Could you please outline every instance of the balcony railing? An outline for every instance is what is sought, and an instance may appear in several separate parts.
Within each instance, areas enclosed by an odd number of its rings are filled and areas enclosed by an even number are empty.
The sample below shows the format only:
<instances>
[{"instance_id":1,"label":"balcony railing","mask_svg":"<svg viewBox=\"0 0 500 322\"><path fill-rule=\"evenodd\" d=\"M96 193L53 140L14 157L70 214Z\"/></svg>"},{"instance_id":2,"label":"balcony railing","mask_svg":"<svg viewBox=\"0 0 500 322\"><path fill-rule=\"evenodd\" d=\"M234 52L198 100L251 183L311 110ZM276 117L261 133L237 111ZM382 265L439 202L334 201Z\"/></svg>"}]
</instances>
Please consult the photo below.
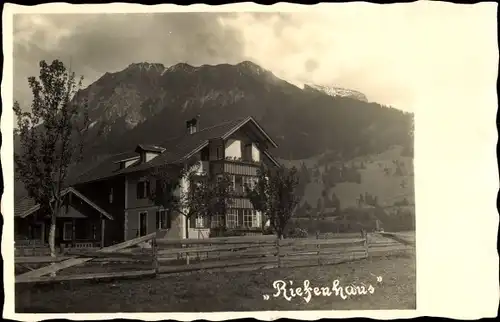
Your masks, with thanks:
<instances>
[{"instance_id":1,"label":"balcony railing","mask_svg":"<svg viewBox=\"0 0 500 322\"><path fill-rule=\"evenodd\" d=\"M260 166L261 162L245 158L237 157L227 157L224 159L220 161L226 161L235 163L251 165L256 166Z\"/></svg>"}]
</instances>

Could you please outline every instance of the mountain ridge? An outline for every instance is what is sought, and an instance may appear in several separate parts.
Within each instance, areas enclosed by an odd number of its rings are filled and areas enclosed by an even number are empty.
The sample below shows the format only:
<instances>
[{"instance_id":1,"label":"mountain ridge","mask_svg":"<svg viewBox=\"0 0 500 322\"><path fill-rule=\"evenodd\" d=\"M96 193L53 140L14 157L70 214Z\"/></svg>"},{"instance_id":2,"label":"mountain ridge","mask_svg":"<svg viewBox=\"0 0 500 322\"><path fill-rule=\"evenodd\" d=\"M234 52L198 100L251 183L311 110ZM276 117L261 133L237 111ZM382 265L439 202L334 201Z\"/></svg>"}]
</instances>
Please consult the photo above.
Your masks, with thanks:
<instances>
[{"instance_id":1,"label":"mountain ridge","mask_svg":"<svg viewBox=\"0 0 500 322\"><path fill-rule=\"evenodd\" d=\"M302 89L277 77L271 72L250 61L244 61L234 65L226 64L193 66L185 63L180 63L167 67L162 64L144 62L131 64L123 70L115 73L107 73L82 91L83 95L88 99L93 127L106 139L110 136L130 136L135 143L142 137L147 140L152 134L143 129L146 125L158 128L156 117L168 123L168 129L162 128L166 135L174 136L183 132L184 120L197 114L201 115L201 123L208 125L216 123L221 117L227 119L250 115L270 129L273 135L280 137L286 147L278 152L281 156L290 154L288 150L292 149L292 155L302 158L320 153L324 148L341 149L340 144L328 144L327 139L328 133L312 134L317 126L327 132L325 119L331 118L334 125L338 125L340 119L346 120L359 128L356 141L361 141L360 136L367 137L368 132L394 130L401 138L406 135L395 119L400 119L406 124L410 122L411 114L388 108L376 103L370 103L358 98L333 96L318 90L314 91ZM299 148L287 147L286 139L298 137L298 133L315 136L320 135L323 143L313 151L301 153ZM297 122L298 127L294 134L281 119ZM386 120L380 117L372 122L369 118L378 114L386 114ZM408 139L390 144L410 144ZM343 132L334 129L332 134L339 136ZM291 113L306 116L303 118L292 117ZM311 106L317 110L312 112ZM383 127L378 124L386 123ZM100 148L105 149L107 144Z\"/></svg>"},{"instance_id":2,"label":"mountain ridge","mask_svg":"<svg viewBox=\"0 0 500 322\"><path fill-rule=\"evenodd\" d=\"M351 97L340 97L317 90L304 90L276 76L271 72L250 61L244 61L237 64L227 64L192 66L186 63L180 63L167 67L163 64L144 62L131 64L121 71L103 74L99 79L80 91L81 96L87 100L92 127L89 133L84 162L90 163L101 156L130 151L138 144L146 142L161 142L185 133L185 121L199 114L200 127L207 127L228 120L251 116L277 141L279 148L271 152L278 158L292 160L313 158L327 151L332 151L338 160L349 160L359 156L380 153L395 145L403 146L403 154L412 155L413 145L411 130L414 115L393 108Z\"/></svg>"}]
</instances>

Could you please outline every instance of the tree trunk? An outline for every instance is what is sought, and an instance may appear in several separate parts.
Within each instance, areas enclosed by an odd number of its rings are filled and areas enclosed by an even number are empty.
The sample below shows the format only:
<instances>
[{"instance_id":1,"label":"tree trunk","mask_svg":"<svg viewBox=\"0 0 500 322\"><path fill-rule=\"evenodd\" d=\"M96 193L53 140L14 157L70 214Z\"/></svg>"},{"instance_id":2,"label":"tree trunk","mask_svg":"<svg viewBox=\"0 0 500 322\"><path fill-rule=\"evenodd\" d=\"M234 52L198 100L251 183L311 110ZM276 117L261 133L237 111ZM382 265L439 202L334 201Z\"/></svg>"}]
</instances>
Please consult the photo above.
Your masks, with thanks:
<instances>
[{"instance_id":1,"label":"tree trunk","mask_svg":"<svg viewBox=\"0 0 500 322\"><path fill-rule=\"evenodd\" d=\"M187 216L185 216L186 220L185 223L185 227L186 239L190 238L189 237L189 217ZM189 265L190 262L189 253L186 253L186 265ZM189 247L189 245L185 245L185 247Z\"/></svg>"},{"instance_id":2,"label":"tree trunk","mask_svg":"<svg viewBox=\"0 0 500 322\"><path fill-rule=\"evenodd\" d=\"M57 214L53 213L51 215L51 222L49 236L49 241L50 253L51 257L55 257L56 256L55 243L56 223L56 215Z\"/></svg>"},{"instance_id":3,"label":"tree trunk","mask_svg":"<svg viewBox=\"0 0 500 322\"><path fill-rule=\"evenodd\" d=\"M51 222L49 236L49 241L50 253L51 257L55 258L56 256L55 242L56 224L57 213L53 212L51 215ZM49 274L53 277L57 274L53 272ZM51 265L55 265L55 262L52 262Z\"/></svg>"}]
</instances>

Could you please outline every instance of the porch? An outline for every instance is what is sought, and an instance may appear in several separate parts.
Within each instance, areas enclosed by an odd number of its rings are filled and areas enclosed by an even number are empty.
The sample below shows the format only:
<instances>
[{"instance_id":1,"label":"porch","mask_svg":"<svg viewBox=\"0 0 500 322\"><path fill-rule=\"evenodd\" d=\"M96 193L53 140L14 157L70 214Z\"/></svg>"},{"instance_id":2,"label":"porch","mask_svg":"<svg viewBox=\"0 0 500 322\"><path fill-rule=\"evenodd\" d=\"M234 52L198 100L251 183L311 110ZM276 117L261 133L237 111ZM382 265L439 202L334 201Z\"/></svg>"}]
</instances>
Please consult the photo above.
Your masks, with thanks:
<instances>
[{"instance_id":1,"label":"porch","mask_svg":"<svg viewBox=\"0 0 500 322\"><path fill-rule=\"evenodd\" d=\"M59 253L63 253L65 248L93 248L105 246L104 243L106 221L112 219L110 215L86 198L77 191L73 189L66 192L63 196L64 203L59 212L56 219L55 241L55 245ZM36 204L30 209L21 213L16 213L14 224L15 238L14 236L16 256L41 256L50 254L49 244L49 240L51 221L50 215L42 212Z\"/></svg>"}]
</instances>

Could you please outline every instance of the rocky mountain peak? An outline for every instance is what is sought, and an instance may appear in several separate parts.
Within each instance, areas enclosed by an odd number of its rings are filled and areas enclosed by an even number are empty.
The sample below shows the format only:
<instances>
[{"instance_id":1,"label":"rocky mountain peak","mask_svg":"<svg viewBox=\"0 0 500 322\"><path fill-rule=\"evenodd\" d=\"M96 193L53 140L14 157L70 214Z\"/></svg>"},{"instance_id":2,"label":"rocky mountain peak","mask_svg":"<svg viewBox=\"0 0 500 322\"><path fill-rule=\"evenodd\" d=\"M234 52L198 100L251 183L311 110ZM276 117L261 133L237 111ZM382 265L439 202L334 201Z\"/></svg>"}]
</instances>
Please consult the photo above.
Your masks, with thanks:
<instances>
[{"instance_id":1,"label":"rocky mountain peak","mask_svg":"<svg viewBox=\"0 0 500 322\"><path fill-rule=\"evenodd\" d=\"M359 100L364 102L368 102L366 95L358 91L334 86L330 86L314 84L304 84L304 90L309 91L316 91L321 92L330 96L337 97L347 97Z\"/></svg>"},{"instance_id":2,"label":"rocky mountain peak","mask_svg":"<svg viewBox=\"0 0 500 322\"><path fill-rule=\"evenodd\" d=\"M165 69L164 68L164 73L167 72L182 72L191 73L197 70L197 68L189 64L185 63L178 63L176 64L171 66Z\"/></svg>"},{"instance_id":3,"label":"rocky mountain peak","mask_svg":"<svg viewBox=\"0 0 500 322\"><path fill-rule=\"evenodd\" d=\"M263 73L267 71L258 65L250 61L244 61L236 65L236 67L252 72L258 75Z\"/></svg>"},{"instance_id":4,"label":"rocky mountain peak","mask_svg":"<svg viewBox=\"0 0 500 322\"><path fill-rule=\"evenodd\" d=\"M133 63L128 66L127 69L128 70L149 71L163 72L165 70L165 66L163 64L159 63L139 62L141 63Z\"/></svg>"}]
</instances>

